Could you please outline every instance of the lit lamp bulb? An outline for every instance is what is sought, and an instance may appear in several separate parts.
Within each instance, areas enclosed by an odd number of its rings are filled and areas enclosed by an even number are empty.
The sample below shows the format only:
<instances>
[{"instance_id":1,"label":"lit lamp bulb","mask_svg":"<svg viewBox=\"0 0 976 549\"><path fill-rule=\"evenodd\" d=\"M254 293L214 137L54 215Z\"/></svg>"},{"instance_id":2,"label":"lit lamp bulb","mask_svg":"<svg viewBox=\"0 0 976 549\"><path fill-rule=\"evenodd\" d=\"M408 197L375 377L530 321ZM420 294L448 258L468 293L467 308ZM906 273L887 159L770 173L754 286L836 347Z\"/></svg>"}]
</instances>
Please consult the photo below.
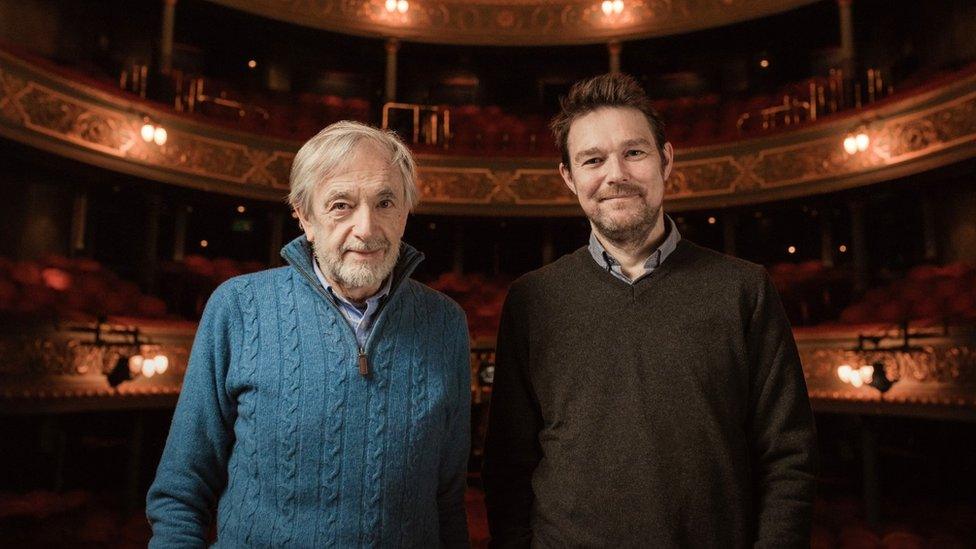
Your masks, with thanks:
<instances>
[{"instance_id":1,"label":"lit lamp bulb","mask_svg":"<svg viewBox=\"0 0 976 549\"><path fill-rule=\"evenodd\" d=\"M147 122L141 127L141 136L146 143L153 141L156 128L151 123Z\"/></svg>"},{"instance_id":2,"label":"lit lamp bulb","mask_svg":"<svg viewBox=\"0 0 976 549\"><path fill-rule=\"evenodd\" d=\"M844 149L847 153L852 155L858 152L858 145L857 140L854 136L850 135L844 139L843 144Z\"/></svg>"},{"instance_id":3,"label":"lit lamp bulb","mask_svg":"<svg viewBox=\"0 0 976 549\"><path fill-rule=\"evenodd\" d=\"M403 14L407 12L409 8L409 4L408 0L398 0L396 4L396 8L399 13Z\"/></svg>"},{"instance_id":4,"label":"lit lamp bulb","mask_svg":"<svg viewBox=\"0 0 976 549\"><path fill-rule=\"evenodd\" d=\"M864 365L859 368L858 372L860 379L863 383L869 383L872 379L874 372L874 367L871 365Z\"/></svg>"},{"instance_id":5,"label":"lit lamp bulb","mask_svg":"<svg viewBox=\"0 0 976 549\"><path fill-rule=\"evenodd\" d=\"M397 0L386 0L385 5L385 7L388 12L392 12L396 10L397 4Z\"/></svg>"},{"instance_id":6,"label":"lit lamp bulb","mask_svg":"<svg viewBox=\"0 0 976 549\"><path fill-rule=\"evenodd\" d=\"M864 152L868 147L870 143L870 137L865 133L861 132L854 137L856 146L858 152Z\"/></svg>"},{"instance_id":7,"label":"lit lamp bulb","mask_svg":"<svg viewBox=\"0 0 976 549\"><path fill-rule=\"evenodd\" d=\"M845 383L849 383L853 372L853 370L850 365L845 364L838 367L837 374L840 380Z\"/></svg>"},{"instance_id":8,"label":"lit lamp bulb","mask_svg":"<svg viewBox=\"0 0 976 549\"><path fill-rule=\"evenodd\" d=\"M623 0L614 0L612 3L612 7L614 14L618 14L622 13L624 7L624 3Z\"/></svg>"},{"instance_id":9,"label":"lit lamp bulb","mask_svg":"<svg viewBox=\"0 0 976 549\"><path fill-rule=\"evenodd\" d=\"M156 366L155 359L144 359L142 363L142 375L147 378L151 378L156 372Z\"/></svg>"},{"instance_id":10,"label":"lit lamp bulb","mask_svg":"<svg viewBox=\"0 0 976 549\"><path fill-rule=\"evenodd\" d=\"M154 360L155 364L155 369L156 373L160 374L164 374L168 367L168 358L164 355L161 354L156 356Z\"/></svg>"},{"instance_id":11,"label":"lit lamp bulb","mask_svg":"<svg viewBox=\"0 0 976 549\"><path fill-rule=\"evenodd\" d=\"M131 375L138 375L142 370L144 359L143 355L137 354L129 358L128 364Z\"/></svg>"},{"instance_id":12,"label":"lit lamp bulb","mask_svg":"<svg viewBox=\"0 0 976 549\"><path fill-rule=\"evenodd\" d=\"M160 126L155 128L153 135L153 140L155 144L160 146L164 145L167 141L168 137L168 133L164 128Z\"/></svg>"}]
</instances>

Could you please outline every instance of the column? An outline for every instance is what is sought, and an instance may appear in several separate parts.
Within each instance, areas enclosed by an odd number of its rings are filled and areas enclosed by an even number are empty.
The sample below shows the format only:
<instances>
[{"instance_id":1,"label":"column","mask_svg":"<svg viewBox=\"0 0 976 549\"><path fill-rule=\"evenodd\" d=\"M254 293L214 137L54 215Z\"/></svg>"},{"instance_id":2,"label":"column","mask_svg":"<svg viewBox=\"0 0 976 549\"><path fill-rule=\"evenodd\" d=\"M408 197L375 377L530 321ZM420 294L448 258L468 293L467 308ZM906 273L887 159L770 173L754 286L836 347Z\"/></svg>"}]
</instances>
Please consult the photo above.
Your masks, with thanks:
<instances>
[{"instance_id":1,"label":"column","mask_svg":"<svg viewBox=\"0 0 976 549\"><path fill-rule=\"evenodd\" d=\"M833 210L829 209L823 209L820 213L821 254L821 260L824 266L828 268L833 267L835 263L834 260L835 256L833 240L833 229L832 222Z\"/></svg>"},{"instance_id":2,"label":"column","mask_svg":"<svg viewBox=\"0 0 976 549\"><path fill-rule=\"evenodd\" d=\"M146 237L143 252L142 278L143 288L149 294L155 294L157 289L158 261L158 246L162 205L162 197L157 193L148 194L146 208Z\"/></svg>"},{"instance_id":3,"label":"column","mask_svg":"<svg viewBox=\"0 0 976 549\"><path fill-rule=\"evenodd\" d=\"M464 274L464 258L465 254L464 235L464 228L460 221L460 219L455 227L454 234L452 265L452 272L459 276Z\"/></svg>"},{"instance_id":4,"label":"column","mask_svg":"<svg viewBox=\"0 0 976 549\"><path fill-rule=\"evenodd\" d=\"M268 250L269 256L268 263L270 267L275 267L281 265L281 249L283 246L283 233L284 215L279 211L269 212L270 232L269 248Z\"/></svg>"},{"instance_id":5,"label":"column","mask_svg":"<svg viewBox=\"0 0 976 549\"><path fill-rule=\"evenodd\" d=\"M86 240L85 240L87 220L87 193L82 190L78 190L75 194L73 201L69 250L69 255L73 257L86 250Z\"/></svg>"},{"instance_id":6,"label":"column","mask_svg":"<svg viewBox=\"0 0 976 549\"><path fill-rule=\"evenodd\" d=\"M396 100L397 68L397 55L400 45L399 40L395 38L388 38L386 42L386 54L385 93L384 97L386 102L392 102Z\"/></svg>"},{"instance_id":7,"label":"column","mask_svg":"<svg viewBox=\"0 0 976 549\"><path fill-rule=\"evenodd\" d=\"M175 22L175 11L177 0L163 0L162 27L160 42L160 60L159 68L161 73L165 74L169 74L172 68L173 41Z\"/></svg>"},{"instance_id":8,"label":"column","mask_svg":"<svg viewBox=\"0 0 976 549\"><path fill-rule=\"evenodd\" d=\"M185 256L186 237L188 216L188 207L184 205L177 205L174 217L174 235L172 260L179 262L184 260Z\"/></svg>"},{"instance_id":9,"label":"column","mask_svg":"<svg viewBox=\"0 0 976 549\"><path fill-rule=\"evenodd\" d=\"M621 42L617 40L612 40L607 45L609 57L609 72L613 74L619 74L621 69L620 56L622 48Z\"/></svg>"},{"instance_id":10,"label":"column","mask_svg":"<svg viewBox=\"0 0 976 549\"><path fill-rule=\"evenodd\" d=\"M924 238L924 260L928 263L937 263L938 259L938 235L937 210L934 198L931 192L926 190L922 192L923 240Z\"/></svg>"},{"instance_id":11,"label":"column","mask_svg":"<svg viewBox=\"0 0 976 549\"><path fill-rule=\"evenodd\" d=\"M855 53L854 48L854 34L852 12L852 6L853 0L837 0L839 12L840 47L842 52L843 64L842 68L844 72L845 79L849 79L853 78L854 60Z\"/></svg>"},{"instance_id":12,"label":"column","mask_svg":"<svg viewBox=\"0 0 976 549\"><path fill-rule=\"evenodd\" d=\"M736 235L738 217L737 212L727 211L722 214L721 219L723 234L723 243L724 253L728 255L735 256L737 252Z\"/></svg>"},{"instance_id":13,"label":"column","mask_svg":"<svg viewBox=\"0 0 976 549\"><path fill-rule=\"evenodd\" d=\"M862 199L853 199L848 204L851 216L852 239L851 248L854 270L854 285L855 293L860 294L866 290L870 282L869 263L865 218L865 205Z\"/></svg>"},{"instance_id":14,"label":"column","mask_svg":"<svg viewBox=\"0 0 976 549\"><path fill-rule=\"evenodd\" d=\"M544 222L545 223L544 227L542 249L542 265L547 265L555 259L555 250L553 228L553 222L549 219L545 219Z\"/></svg>"}]
</instances>

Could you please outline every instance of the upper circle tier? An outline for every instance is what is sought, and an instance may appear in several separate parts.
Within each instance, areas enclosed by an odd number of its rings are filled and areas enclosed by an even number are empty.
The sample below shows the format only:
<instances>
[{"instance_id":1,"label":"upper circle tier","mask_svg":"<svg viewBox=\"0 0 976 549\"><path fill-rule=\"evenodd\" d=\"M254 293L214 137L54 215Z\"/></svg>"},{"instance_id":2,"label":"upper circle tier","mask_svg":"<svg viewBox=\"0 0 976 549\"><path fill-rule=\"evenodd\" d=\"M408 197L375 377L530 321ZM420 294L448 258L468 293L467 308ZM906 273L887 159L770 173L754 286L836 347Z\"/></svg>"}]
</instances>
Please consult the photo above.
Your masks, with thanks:
<instances>
[{"instance_id":1,"label":"upper circle tier","mask_svg":"<svg viewBox=\"0 0 976 549\"><path fill-rule=\"evenodd\" d=\"M809 4L816 0L625 0L621 13L604 14L600 0L411 0L405 12L388 11L386 0L210 0L215 3L274 19L335 32L373 37L391 37L420 42L465 45L526 46L587 44L618 40L626 40L678 34L725 25L787 11Z\"/></svg>"}]
</instances>

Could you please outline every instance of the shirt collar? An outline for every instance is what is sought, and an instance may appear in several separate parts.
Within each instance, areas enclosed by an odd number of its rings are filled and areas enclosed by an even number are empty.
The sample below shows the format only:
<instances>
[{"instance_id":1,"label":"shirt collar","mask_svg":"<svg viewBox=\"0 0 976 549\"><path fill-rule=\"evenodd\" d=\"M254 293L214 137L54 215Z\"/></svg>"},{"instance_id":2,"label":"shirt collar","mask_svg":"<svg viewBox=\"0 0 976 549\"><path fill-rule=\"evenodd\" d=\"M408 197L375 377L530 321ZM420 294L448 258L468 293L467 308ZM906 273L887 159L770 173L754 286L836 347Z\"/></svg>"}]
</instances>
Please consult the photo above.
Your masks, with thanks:
<instances>
[{"instance_id":1,"label":"shirt collar","mask_svg":"<svg viewBox=\"0 0 976 549\"><path fill-rule=\"evenodd\" d=\"M317 261L312 257L312 263L313 269L316 276L322 285L330 295L350 306L359 310L364 310L364 308L355 304L340 294L334 291L331 285L325 277L320 268ZM365 306L366 309L374 308L377 303L389 294L392 284L393 276L387 276L377 293L366 299Z\"/></svg>"},{"instance_id":2,"label":"shirt collar","mask_svg":"<svg viewBox=\"0 0 976 549\"><path fill-rule=\"evenodd\" d=\"M661 265L676 248L681 238L680 232L672 219L665 214L665 239L659 247L651 253L644 264L645 271L649 272ZM596 236L595 232L591 230L588 248L591 255L598 264L611 271L614 267L620 268L619 263L605 248Z\"/></svg>"}]
</instances>

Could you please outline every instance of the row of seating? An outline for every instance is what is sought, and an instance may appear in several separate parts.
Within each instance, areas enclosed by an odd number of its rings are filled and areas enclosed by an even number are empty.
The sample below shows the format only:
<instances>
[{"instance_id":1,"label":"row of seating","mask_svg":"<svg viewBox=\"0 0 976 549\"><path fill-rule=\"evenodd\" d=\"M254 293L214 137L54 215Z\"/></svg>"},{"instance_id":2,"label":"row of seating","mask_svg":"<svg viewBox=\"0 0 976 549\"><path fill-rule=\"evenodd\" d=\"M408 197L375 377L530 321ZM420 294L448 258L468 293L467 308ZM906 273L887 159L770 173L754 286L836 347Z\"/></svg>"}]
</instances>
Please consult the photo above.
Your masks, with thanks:
<instances>
[{"instance_id":1,"label":"row of seating","mask_svg":"<svg viewBox=\"0 0 976 549\"><path fill-rule=\"evenodd\" d=\"M168 318L166 303L158 297L144 294L135 283L121 278L115 273L94 260L82 258L71 259L56 255L52 255L39 260L29 261L14 261L0 256L0 313L8 315L55 317L61 320L93 320L100 317L122 315L149 318Z\"/></svg>"}]
</instances>

